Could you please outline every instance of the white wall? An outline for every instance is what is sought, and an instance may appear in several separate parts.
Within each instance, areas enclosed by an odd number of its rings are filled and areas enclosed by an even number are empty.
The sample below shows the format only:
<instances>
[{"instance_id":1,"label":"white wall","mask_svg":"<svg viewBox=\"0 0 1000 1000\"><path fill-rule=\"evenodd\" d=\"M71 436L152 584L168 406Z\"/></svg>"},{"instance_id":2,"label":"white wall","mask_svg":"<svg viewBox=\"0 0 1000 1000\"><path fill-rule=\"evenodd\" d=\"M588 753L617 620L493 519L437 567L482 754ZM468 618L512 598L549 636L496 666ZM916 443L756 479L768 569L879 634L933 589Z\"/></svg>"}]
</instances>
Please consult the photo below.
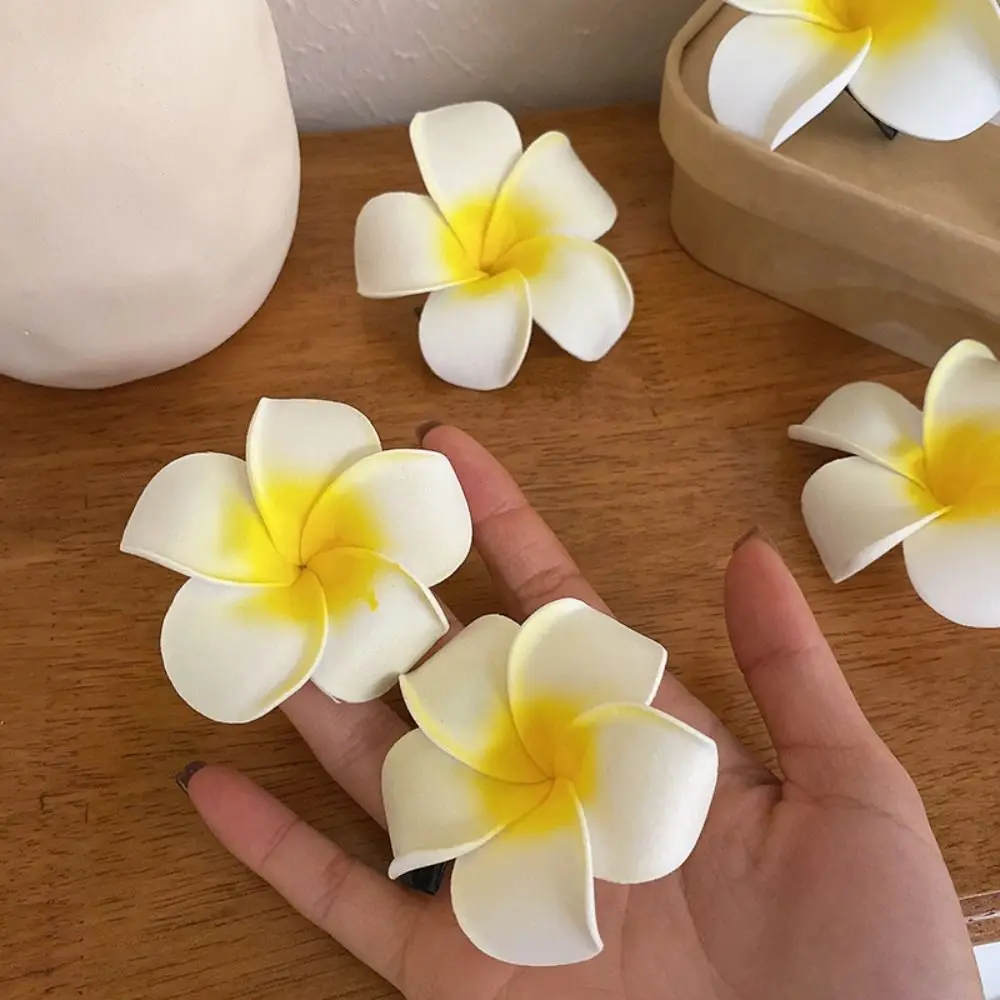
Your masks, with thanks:
<instances>
[{"instance_id":1,"label":"white wall","mask_svg":"<svg viewBox=\"0 0 1000 1000\"><path fill-rule=\"evenodd\" d=\"M415 111L467 99L490 98L512 107L583 106L656 98L668 41L701 0L269 0L281 36L296 106L304 129L354 128L377 122L407 120Z\"/></svg>"}]
</instances>

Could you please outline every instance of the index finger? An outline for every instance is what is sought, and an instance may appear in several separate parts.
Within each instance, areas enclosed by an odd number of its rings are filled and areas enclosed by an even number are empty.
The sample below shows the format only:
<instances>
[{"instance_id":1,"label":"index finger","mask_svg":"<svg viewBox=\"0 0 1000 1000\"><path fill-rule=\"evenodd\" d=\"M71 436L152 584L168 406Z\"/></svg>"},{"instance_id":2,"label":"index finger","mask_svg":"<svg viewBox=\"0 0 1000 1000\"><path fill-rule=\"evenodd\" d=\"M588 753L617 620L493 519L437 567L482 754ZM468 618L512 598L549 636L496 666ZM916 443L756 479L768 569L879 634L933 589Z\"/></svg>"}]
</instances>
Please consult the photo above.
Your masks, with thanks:
<instances>
[{"instance_id":1,"label":"index finger","mask_svg":"<svg viewBox=\"0 0 1000 1000\"><path fill-rule=\"evenodd\" d=\"M385 979L402 989L405 985L407 944L417 924L432 917L427 900L396 885L326 838L245 776L225 768L209 766L200 768L190 780L186 790L202 819L227 850L276 889L291 905Z\"/></svg>"}]
</instances>

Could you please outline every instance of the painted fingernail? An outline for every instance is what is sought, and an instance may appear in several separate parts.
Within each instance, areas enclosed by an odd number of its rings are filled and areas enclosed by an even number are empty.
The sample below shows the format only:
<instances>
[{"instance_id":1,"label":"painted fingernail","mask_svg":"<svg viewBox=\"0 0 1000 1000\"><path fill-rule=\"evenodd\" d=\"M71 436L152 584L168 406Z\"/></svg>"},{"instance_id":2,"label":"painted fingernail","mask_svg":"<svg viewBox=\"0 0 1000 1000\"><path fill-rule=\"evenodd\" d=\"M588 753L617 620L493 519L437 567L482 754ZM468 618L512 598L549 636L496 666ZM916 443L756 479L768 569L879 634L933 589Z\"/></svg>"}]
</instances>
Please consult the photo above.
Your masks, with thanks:
<instances>
[{"instance_id":1,"label":"painted fingernail","mask_svg":"<svg viewBox=\"0 0 1000 1000\"><path fill-rule=\"evenodd\" d=\"M180 789L187 794L189 785L191 780L198 772L206 767L206 763L201 761L195 761L190 763L180 772L176 775L174 780Z\"/></svg>"},{"instance_id":2,"label":"painted fingernail","mask_svg":"<svg viewBox=\"0 0 1000 1000\"><path fill-rule=\"evenodd\" d=\"M442 425L440 421L430 420L418 425L415 432L418 443L422 445L427 435L432 431Z\"/></svg>"},{"instance_id":3,"label":"painted fingernail","mask_svg":"<svg viewBox=\"0 0 1000 1000\"><path fill-rule=\"evenodd\" d=\"M448 868L447 862L436 865L414 870L399 878L399 882L412 889L426 895L433 896L439 892L443 884Z\"/></svg>"},{"instance_id":4,"label":"painted fingernail","mask_svg":"<svg viewBox=\"0 0 1000 1000\"><path fill-rule=\"evenodd\" d=\"M765 543L777 552L777 548L770 536L758 525L756 525L743 535L735 544L732 551L735 553L741 549L749 542L756 539Z\"/></svg>"}]
</instances>

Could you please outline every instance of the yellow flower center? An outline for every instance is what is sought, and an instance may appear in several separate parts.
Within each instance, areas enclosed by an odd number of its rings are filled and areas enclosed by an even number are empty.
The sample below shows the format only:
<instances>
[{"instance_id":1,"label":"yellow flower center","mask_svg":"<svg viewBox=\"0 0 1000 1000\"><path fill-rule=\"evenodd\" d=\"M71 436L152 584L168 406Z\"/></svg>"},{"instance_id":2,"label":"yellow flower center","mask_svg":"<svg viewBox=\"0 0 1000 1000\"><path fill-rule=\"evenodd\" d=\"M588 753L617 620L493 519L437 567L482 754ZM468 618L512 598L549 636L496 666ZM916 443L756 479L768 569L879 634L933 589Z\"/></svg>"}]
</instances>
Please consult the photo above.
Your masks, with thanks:
<instances>
[{"instance_id":1,"label":"yellow flower center","mask_svg":"<svg viewBox=\"0 0 1000 1000\"><path fill-rule=\"evenodd\" d=\"M481 199L470 199L447 211L447 221L460 246L449 240L443 251L449 271L458 281L469 275L470 265L484 277L495 277L516 269L529 278L544 271L551 245L540 234L545 233L547 219L545 210L534 204L505 192L494 203Z\"/></svg>"},{"instance_id":2,"label":"yellow flower center","mask_svg":"<svg viewBox=\"0 0 1000 1000\"><path fill-rule=\"evenodd\" d=\"M521 709L520 716L520 735L531 756L546 775L552 778L562 778L577 784L586 784L588 776L585 772L589 744L586 731L571 724L580 714L581 706L572 698L549 696L536 699Z\"/></svg>"},{"instance_id":3,"label":"yellow flower center","mask_svg":"<svg viewBox=\"0 0 1000 1000\"><path fill-rule=\"evenodd\" d=\"M971 418L929 429L925 448L911 442L900 449L903 471L917 482L910 486L910 495L927 514L945 506L949 517L972 520L1000 516L1000 427Z\"/></svg>"},{"instance_id":4,"label":"yellow flower center","mask_svg":"<svg viewBox=\"0 0 1000 1000\"><path fill-rule=\"evenodd\" d=\"M521 741L545 777L542 783L522 786L526 791L564 781L572 785L579 798L586 798L593 790L596 780L595 756L592 752L592 740L588 729L572 725L581 712L581 706L574 698L547 696L535 699L519 711ZM499 718L492 728L490 747L483 762L488 770L509 772L517 768L520 760L520 747L511 744L509 726ZM490 821L498 824L508 822L511 816L511 787L505 783L491 783L482 789L481 807ZM516 832L535 835L561 827L570 821L566 816L547 811L520 821L515 828Z\"/></svg>"},{"instance_id":5,"label":"yellow flower center","mask_svg":"<svg viewBox=\"0 0 1000 1000\"><path fill-rule=\"evenodd\" d=\"M873 48L883 50L911 42L932 25L944 9L944 3L952 0L825 0L826 5L847 31L855 31L870 27L874 35Z\"/></svg>"},{"instance_id":6,"label":"yellow flower center","mask_svg":"<svg viewBox=\"0 0 1000 1000\"><path fill-rule=\"evenodd\" d=\"M376 578L383 564L373 555L385 547L374 512L353 493L330 488L311 504L316 486L291 476L271 476L267 484L268 529L261 531L256 513L242 497L233 498L226 513L223 543L249 561L259 578L290 581L288 585L261 589L252 600L244 601L242 613L250 617L262 615L274 621L304 623L314 616L313 590L301 583L304 575L315 574L323 589L330 617L336 619L347 615L361 604L377 609Z\"/></svg>"}]
</instances>

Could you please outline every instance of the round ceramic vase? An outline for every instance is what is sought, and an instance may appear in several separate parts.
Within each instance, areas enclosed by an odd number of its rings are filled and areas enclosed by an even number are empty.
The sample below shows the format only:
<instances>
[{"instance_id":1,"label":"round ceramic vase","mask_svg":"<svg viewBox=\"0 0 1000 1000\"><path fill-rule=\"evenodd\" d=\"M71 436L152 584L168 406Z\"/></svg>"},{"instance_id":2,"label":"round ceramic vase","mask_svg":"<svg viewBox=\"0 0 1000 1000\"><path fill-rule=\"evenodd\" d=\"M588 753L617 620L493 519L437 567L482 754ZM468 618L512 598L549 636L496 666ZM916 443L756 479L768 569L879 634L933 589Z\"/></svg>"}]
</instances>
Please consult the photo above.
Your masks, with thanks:
<instances>
[{"instance_id":1,"label":"round ceramic vase","mask_svg":"<svg viewBox=\"0 0 1000 1000\"><path fill-rule=\"evenodd\" d=\"M0 374L56 387L99 388L145 377L185 364L211 351L246 324L268 296L286 259L297 215L300 174L298 138L277 38L266 0L2 0L0 16Z\"/></svg>"}]
</instances>

